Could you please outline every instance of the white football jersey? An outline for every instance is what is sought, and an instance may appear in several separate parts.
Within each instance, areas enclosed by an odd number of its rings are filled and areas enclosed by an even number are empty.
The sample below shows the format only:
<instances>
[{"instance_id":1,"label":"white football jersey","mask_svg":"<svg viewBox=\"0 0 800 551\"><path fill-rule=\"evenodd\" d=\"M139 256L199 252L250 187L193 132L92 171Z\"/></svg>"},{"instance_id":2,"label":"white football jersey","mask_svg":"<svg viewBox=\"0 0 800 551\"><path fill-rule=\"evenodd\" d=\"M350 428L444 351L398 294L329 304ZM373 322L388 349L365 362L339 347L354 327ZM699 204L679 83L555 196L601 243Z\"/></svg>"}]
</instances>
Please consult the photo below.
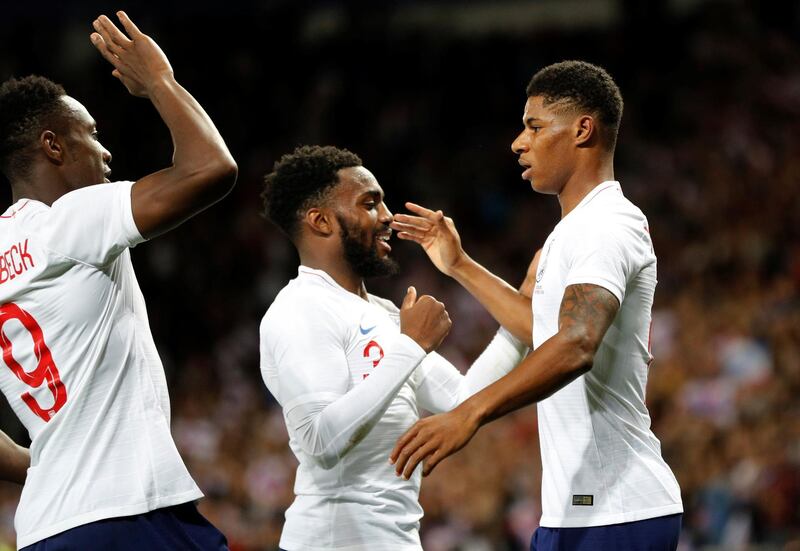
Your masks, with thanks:
<instances>
[{"instance_id":1,"label":"white football jersey","mask_svg":"<svg viewBox=\"0 0 800 551\"><path fill-rule=\"evenodd\" d=\"M370 295L367 301L339 286L327 273L301 266L298 275L276 297L261 323L261 370L266 386L283 408L292 450L299 462L295 485L296 500L287 511L280 547L289 550L405 551L421 549L418 531L422 510L418 502L421 469L417 469L409 480L397 477L388 459L397 439L419 419L418 407L435 413L450 410L473 393L507 373L523 356L517 350L504 356L486 353L476 362L465 377L438 354L428 354L410 338L400 333L398 309L389 301Z\"/></svg>"},{"instance_id":2,"label":"white football jersey","mask_svg":"<svg viewBox=\"0 0 800 551\"><path fill-rule=\"evenodd\" d=\"M0 344L3 353L0 368L0 388L31 437L31 462L15 519L18 547L23 547L66 530L101 519L132 515L197 499L203 496L184 466L169 432L170 409L164 372L149 327L145 304L131 264L129 249L144 240L136 228L131 211L131 181L90 186L67 193L49 206L35 200L21 199L0 216Z\"/></svg>"},{"instance_id":3,"label":"white football jersey","mask_svg":"<svg viewBox=\"0 0 800 551\"><path fill-rule=\"evenodd\" d=\"M651 311L656 283L656 262L646 216L624 197L618 182L608 181L599 185L559 222L545 242L538 269L532 304L534 317L533 340L534 349L557 333L560 306L566 287L575 284L593 284L605 288L616 296L621 305L596 354L591 370L537 405L543 472L541 525L548 527L583 527L616 524L683 512L680 489L672 472L661 456L660 443L651 430L649 413L645 405L645 393L650 356L649 347Z\"/></svg>"}]
</instances>

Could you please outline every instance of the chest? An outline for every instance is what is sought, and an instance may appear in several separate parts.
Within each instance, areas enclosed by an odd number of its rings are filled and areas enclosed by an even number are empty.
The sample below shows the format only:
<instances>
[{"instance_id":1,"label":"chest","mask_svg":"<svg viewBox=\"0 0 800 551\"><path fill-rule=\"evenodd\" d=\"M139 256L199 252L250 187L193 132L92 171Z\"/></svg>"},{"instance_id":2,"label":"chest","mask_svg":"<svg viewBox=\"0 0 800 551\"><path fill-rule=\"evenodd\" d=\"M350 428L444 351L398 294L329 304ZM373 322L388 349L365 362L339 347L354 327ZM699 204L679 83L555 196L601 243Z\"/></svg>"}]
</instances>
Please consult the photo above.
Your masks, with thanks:
<instances>
[{"instance_id":1,"label":"chest","mask_svg":"<svg viewBox=\"0 0 800 551\"><path fill-rule=\"evenodd\" d=\"M564 253L565 237L562 232L554 231L547 239L544 245L536 275L536 280L532 300L533 311L535 324L542 324L549 326L557 322L558 313L566 284L569 267Z\"/></svg>"},{"instance_id":2,"label":"chest","mask_svg":"<svg viewBox=\"0 0 800 551\"><path fill-rule=\"evenodd\" d=\"M381 311L376 308L370 308L358 313L350 322L351 327L346 336L345 353L350 375L350 388L354 387L368 378L383 361L393 342L400 335L399 318L387 312Z\"/></svg>"}]
</instances>

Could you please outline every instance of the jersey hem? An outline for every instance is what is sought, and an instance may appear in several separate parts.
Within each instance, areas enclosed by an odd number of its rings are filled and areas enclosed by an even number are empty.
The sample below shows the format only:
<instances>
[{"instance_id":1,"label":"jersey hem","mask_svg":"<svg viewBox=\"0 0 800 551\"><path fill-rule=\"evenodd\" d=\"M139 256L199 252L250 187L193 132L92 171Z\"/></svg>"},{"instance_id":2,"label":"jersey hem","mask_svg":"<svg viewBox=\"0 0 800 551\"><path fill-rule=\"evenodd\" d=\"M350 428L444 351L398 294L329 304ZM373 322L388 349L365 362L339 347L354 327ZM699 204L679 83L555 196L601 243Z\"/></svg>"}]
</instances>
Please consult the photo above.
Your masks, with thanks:
<instances>
[{"instance_id":1,"label":"jersey hem","mask_svg":"<svg viewBox=\"0 0 800 551\"><path fill-rule=\"evenodd\" d=\"M179 494L132 505L96 510L69 518L46 528L17 538L17 548L21 549L36 543L47 538L77 527L101 520L112 518L123 517L146 513L154 510L190 502L202 498L203 494L198 488Z\"/></svg>"},{"instance_id":2,"label":"jersey hem","mask_svg":"<svg viewBox=\"0 0 800 551\"><path fill-rule=\"evenodd\" d=\"M684 512L681 504L671 504L669 505L651 509L632 511L624 513L610 514L593 516L589 518L569 518L553 516L542 516L539 524L543 527L548 528L581 528L613 525L650 519Z\"/></svg>"},{"instance_id":3,"label":"jersey hem","mask_svg":"<svg viewBox=\"0 0 800 551\"><path fill-rule=\"evenodd\" d=\"M328 546L321 547L319 546L310 546L304 542L285 541L281 539L279 544L280 548L289 551L327 551L331 550L342 551L423 551L421 544L376 543L341 546L334 547Z\"/></svg>"}]
</instances>

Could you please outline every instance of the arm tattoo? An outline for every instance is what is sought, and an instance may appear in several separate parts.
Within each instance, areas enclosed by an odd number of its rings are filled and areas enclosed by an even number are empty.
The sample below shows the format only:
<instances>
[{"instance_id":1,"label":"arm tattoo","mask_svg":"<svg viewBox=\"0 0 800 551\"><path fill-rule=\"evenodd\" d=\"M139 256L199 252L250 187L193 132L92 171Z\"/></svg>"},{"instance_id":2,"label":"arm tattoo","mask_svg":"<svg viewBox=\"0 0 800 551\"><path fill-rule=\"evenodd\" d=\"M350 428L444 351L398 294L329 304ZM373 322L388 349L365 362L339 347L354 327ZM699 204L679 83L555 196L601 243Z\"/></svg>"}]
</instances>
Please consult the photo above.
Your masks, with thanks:
<instances>
[{"instance_id":1,"label":"arm tattoo","mask_svg":"<svg viewBox=\"0 0 800 551\"><path fill-rule=\"evenodd\" d=\"M577 284L566 287L562 300L559 313L559 332L571 333L586 336L596 350L618 312L620 305L618 299L609 291L602 287L591 284Z\"/></svg>"}]
</instances>

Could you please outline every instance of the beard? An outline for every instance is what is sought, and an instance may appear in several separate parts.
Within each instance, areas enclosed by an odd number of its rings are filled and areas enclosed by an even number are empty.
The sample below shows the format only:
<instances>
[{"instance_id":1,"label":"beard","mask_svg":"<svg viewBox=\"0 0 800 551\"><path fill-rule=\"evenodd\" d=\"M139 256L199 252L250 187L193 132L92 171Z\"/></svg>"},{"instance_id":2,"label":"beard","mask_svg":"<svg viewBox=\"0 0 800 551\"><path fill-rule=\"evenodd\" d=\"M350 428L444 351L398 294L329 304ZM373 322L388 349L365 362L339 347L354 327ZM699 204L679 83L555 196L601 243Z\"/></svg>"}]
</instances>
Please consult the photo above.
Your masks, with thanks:
<instances>
[{"instance_id":1,"label":"beard","mask_svg":"<svg viewBox=\"0 0 800 551\"><path fill-rule=\"evenodd\" d=\"M373 234L370 247L364 244L367 240L367 232L350 226L340 218L340 235L342 242L345 259L353 271L359 276L364 279L395 275L399 270L398 262L388 256L382 258L378 255L377 244Z\"/></svg>"}]
</instances>

